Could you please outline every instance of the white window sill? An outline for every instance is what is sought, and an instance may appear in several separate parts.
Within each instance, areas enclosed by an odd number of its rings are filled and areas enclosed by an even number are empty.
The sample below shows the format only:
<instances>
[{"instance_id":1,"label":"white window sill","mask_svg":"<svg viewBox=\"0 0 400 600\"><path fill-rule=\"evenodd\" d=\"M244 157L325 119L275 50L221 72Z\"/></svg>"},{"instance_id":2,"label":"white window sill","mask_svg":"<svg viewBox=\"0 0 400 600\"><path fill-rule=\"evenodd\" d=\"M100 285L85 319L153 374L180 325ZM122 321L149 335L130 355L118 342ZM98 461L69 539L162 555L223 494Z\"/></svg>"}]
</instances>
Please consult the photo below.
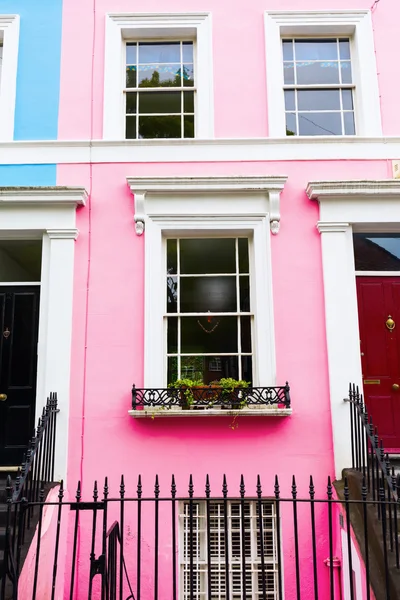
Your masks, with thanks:
<instances>
[{"instance_id":1,"label":"white window sill","mask_svg":"<svg viewBox=\"0 0 400 600\"><path fill-rule=\"evenodd\" d=\"M250 408L235 410L208 409L200 410L195 410L169 409L151 408L147 409L129 410L128 414L135 419L167 417L173 418L190 417L286 417L292 415L292 409L278 408L269 407L267 408Z\"/></svg>"}]
</instances>

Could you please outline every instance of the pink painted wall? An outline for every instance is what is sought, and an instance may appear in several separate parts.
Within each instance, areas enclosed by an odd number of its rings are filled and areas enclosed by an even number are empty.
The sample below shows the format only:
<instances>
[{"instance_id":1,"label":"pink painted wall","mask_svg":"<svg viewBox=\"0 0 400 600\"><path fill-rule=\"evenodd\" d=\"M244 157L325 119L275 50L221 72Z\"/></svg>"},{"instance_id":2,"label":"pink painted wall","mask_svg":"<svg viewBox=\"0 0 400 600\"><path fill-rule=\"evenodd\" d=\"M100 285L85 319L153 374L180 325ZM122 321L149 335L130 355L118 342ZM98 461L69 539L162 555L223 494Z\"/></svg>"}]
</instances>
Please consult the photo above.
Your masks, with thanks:
<instances>
[{"instance_id":1,"label":"pink painted wall","mask_svg":"<svg viewBox=\"0 0 400 600\"><path fill-rule=\"evenodd\" d=\"M83 480L83 495L90 496L92 481L109 476L111 489L118 490L120 474L124 472L128 494L134 494L138 472L143 474L144 493L151 493L156 472L160 477L161 495L169 492L171 473L175 473L179 493L186 494L189 474L193 473L195 489L204 490L205 473L210 473L212 489L220 493L223 472L227 475L231 493L238 494L240 473L244 473L248 494L254 494L257 473L262 475L264 492L272 495L274 473L279 473L283 494L289 495L292 473L298 476L299 496L307 494L310 472L320 495L325 494L327 475L333 473L332 435L328 383L320 238L315 226L318 219L318 205L308 200L304 191L309 180L391 178L390 165L385 161L342 161L337 161L149 164L58 165L58 185L84 185L91 195L87 207L78 210L79 237L76 243L68 480L70 491L78 479ZM126 184L126 175L289 175L281 200L281 232L272 239L272 268L278 383L290 382L294 414L288 418L239 418L237 429L230 428L231 418L134 420L127 415L131 400L130 387L143 384L144 239L135 235L133 220L133 199ZM255 0L251 3L206 1L190 4L190 11L212 11L215 109L215 136L221 138L264 137L268 135L263 11L268 10L299 10L298 0ZM64 0L59 139L102 138L105 12L149 12L166 10L160 0L148 0L145 6L135 0L95 0L91 3ZM400 52L400 40L394 29L400 18L400 5L397 0L383 0L373 13L384 135L395 135L400 133L400 115L395 103L391 102L394 87L392 57ZM350 7L347 0L310 0L300 9L370 9L371 0L355 0ZM290 599L293 588L293 537L289 530L284 533L285 565L285 588ZM310 584L309 524L305 517L300 524L304 547L303 562L305 592ZM320 537L318 549L321 578L327 578L323 560L328 556L325 514L319 516ZM87 584L87 562L79 562L76 599ZM187 1L170 0L168 12L188 11ZM88 541L81 526L79 552L87 557Z\"/></svg>"},{"instance_id":2,"label":"pink painted wall","mask_svg":"<svg viewBox=\"0 0 400 600\"><path fill-rule=\"evenodd\" d=\"M53 567L55 554L58 512L58 499L59 485L51 490L46 498L46 502L50 503L43 510L38 569L36 597L41 600L50 600L52 596ZM38 525L22 569L18 586L18 597L24 600L32 597L38 542L39 527ZM54 593L54 600L63 600L67 545L66 546L67 520L66 510L63 510L60 527L58 562Z\"/></svg>"}]
</instances>

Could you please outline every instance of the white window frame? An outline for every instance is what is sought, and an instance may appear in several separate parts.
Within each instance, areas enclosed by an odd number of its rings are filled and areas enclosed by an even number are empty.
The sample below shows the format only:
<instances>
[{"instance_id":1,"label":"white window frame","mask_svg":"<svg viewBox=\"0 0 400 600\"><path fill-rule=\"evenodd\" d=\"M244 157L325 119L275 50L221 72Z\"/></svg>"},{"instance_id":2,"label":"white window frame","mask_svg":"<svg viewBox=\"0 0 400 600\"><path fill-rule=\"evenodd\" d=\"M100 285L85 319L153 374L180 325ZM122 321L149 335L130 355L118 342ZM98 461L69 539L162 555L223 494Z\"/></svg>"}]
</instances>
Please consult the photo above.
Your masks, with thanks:
<instances>
[{"instance_id":1,"label":"white window frame","mask_svg":"<svg viewBox=\"0 0 400 600\"><path fill-rule=\"evenodd\" d=\"M207 560L207 536L206 513L207 503L204 499L193 501L193 512L194 554L193 561L194 571L200 574L200 585L198 590L194 581L194 597L207 597L207 574L210 567ZM258 574L261 569L261 558L258 554L257 547L257 539L259 531L257 524L257 501L245 500L245 505L249 506L249 517L244 517L250 519L250 557L246 555L246 573L251 573L251 591L247 589L247 597L253 599L260 598ZM185 560L185 540L189 544L190 508L189 501L179 502L179 544L178 548L179 564L179 599L184 600L190 596L184 589L185 574L185 567L189 567L187 557ZM262 506L271 506L271 516L265 514L263 518L272 520L272 527L271 531L273 536L272 549L272 557L265 547L265 568L268 573L274 572L274 596L277 592L279 579L278 564L277 527L276 507L273 501L262 500ZM230 552L229 562L230 579L229 583L232 596L233 590L233 567L242 568L242 555L232 557L232 547L233 531L239 532L232 527L232 520L240 517L232 516L232 506L235 505L241 508L240 500L229 500L227 503L228 541ZM220 567L217 572L225 579L225 554L222 550L218 557L211 556L211 565ZM223 511L219 513L218 534L224 536ZM222 590L213 589L213 597L220 597L224 595ZM220 506L223 510L223 500L213 501L209 504ZM273 565L273 571L267 568ZM264 532L267 530L263 521ZM266 593L270 596L271 590Z\"/></svg>"},{"instance_id":2,"label":"white window frame","mask_svg":"<svg viewBox=\"0 0 400 600\"><path fill-rule=\"evenodd\" d=\"M126 62L125 57L125 41L144 41L148 40L167 41L194 40L194 60L196 84L195 107L195 130L197 139L208 139L214 136L212 53L212 41L211 18L209 13L129 13L125 14L106 14L105 39L104 100L103 111L103 140L118 140L125 139L124 79Z\"/></svg>"},{"instance_id":3,"label":"white window frame","mask_svg":"<svg viewBox=\"0 0 400 600\"><path fill-rule=\"evenodd\" d=\"M331 37L349 37L350 41L354 91L354 101L356 136L382 136L382 130L379 89L375 54L371 10L347 11L309 11L265 12L265 32L269 137L286 137L282 37L308 37L312 38ZM311 136L295 136L309 139ZM337 137L350 137L348 136L333 136ZM324 136L313 136L319 138Z\"/></svg>"},{"instance_id":4,"label":"white window frame","mask_svg":"<svg viewBox=\"0 0 400 600\"><path fill-rule=\"evenodd\" d=\"M279 223L279 198L287 177L194 177L128 178L128 184L135 198L135 217L137 234L142 235L145 226L145 250L144 381L144 387L163 388L167 382L166 363L165 306L165 283L166 261L164 247L165 236L191 235L196 236L248 236L250 241L249 248L250 272L254 274L251 285L251 304L256 325L253 329L253 385L265 387L276 385L275 345L274 332L270 227L276 234Z\"/></svg>"},{"instance_id":5,"label":"white window frame","mask_svg":"<svg viewBox=\"0 0 400 600\"><path fill-rule=\"evenodd\" d=\"M16 95L19 37L19 26L20 22L19 15L0 15L0 41L3 46L3 54L1 70L0 93L0 141L11 141L14 137L14 126Z\"/></svg>"}]
</instances>

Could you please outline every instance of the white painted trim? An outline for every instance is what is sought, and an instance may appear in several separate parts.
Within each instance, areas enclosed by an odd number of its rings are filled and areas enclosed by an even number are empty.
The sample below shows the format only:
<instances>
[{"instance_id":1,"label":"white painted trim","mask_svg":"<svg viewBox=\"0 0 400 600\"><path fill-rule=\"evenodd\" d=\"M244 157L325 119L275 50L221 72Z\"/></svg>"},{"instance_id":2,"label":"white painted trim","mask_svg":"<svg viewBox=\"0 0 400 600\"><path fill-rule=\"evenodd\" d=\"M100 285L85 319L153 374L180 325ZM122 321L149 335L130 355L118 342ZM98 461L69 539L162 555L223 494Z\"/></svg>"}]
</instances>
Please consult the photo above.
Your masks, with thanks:
<instances>
[{"instance_id":1,"label":"white painted trim","mask_svg":"<svg viewBox=\"0 0 400 600\"><path fill-rule=\"evenodd\" d=\"M345 160L392 160L394 156L400 156L400 137L384 137L368 138L337 136L319 137L290 136L283 138L188 140L94 140L91 144L88 140L68 141L57 140L0 142L0 164L34 164L127 163L161 163L214 162L305 161Z\"/></svg>"},{"instance_id":2,"label":"white painted trim","mask_svg":"<svg viewBox=\"0 0 400 600\"><path fill-rule=\"evenodd\" d=\"M0 94L0 141L14 140L14 125L16 94L16 89L18 62L19 34L20 20L19 15L0 15L0 32L3 42L3 54L1 71Z\"/></svg>"},{"instance_id":3,"label":"white painted trim","mask_svg":"<svg viewBox=\"0 0 400 600\"><path fill-rule=\"evenodd\" d=\"M349 422L349 406L343 400L347 393L349 383L354 382L362 388L362 380L355 267L352 234L354 229L372 227L373 230L397 227L400 232L400 182L393 180L376 181L310 182L307 187L307 193L310 199L320 201L320 220L316 226L321 234L328 362L336 476L340 479L342 469L351 465L350 431Z\"/></svg>"},{"instance_id":4,"label":"white painted trim","mask_svg":"<svg viewBox=\"0 0 400 600\"><path fill-rule=\"evenodd\" d=\"M371 14L370 10L331 10L327 11L269 11L265 13L265 34L269 133L271 137L282 137L286 135L283 84L283 62L281 36L336 36L347 35L351 37L352 51L352 64L355 87L356 134L366 136L381 136L382 132L379 91Z\"/></svg>"},{"instance_id":5,"label":"white painted trim","mask_svg":"<svg viewBox=\"0 0 400 600\"><path fill-rule=\"evenodd\" d=\"M212 30L210 13L121 13L106 15L105 32L105 60L104 83L103 122L103 138L106 140L125 139L125 123L123 90L125 86L123 79L125 61L124 48L124 40L144 39L147 37L178 40L183 37L191 39L196 43L195 53L196 71L195 75L196 79L196 138L212 138L214 134L213 64L212 57Z\"/></svg>"},{"instance_id":6,"label":"white painted trim","mask_svg":"<svg viewBox=\"0 0 400 600\"><path fill-rule=\"evenodd\" d=\"M128 181L139 215L145 226L145 318L144 387L162 387L166 386L164 326L162 316L165 312L165 294L161 293L165 280L163 240L166 235L230 235L247 234L252 241L250 256L252 279L252 307L257 323L253 333L253 379L255 385L264 386L276 385L276 376L270 236L270 197L280 193L286 177L205 177L137 178L129 177ZM274 215L277 219L276 198L274 198Z\"/></svg>"},{"instance_id":7,"label":"white painted trim","mask_svg":"<svg viewBox=\"0 0 400 600\"><path fill-rule=\"evenodd\" d=\"M71 187L67 188L57 187L0 187L0 205L10 203L15 204L44 205L48 204L52 206L69 205L74 207L86 205L87 193L85 189L81 187Z\"/></svg>"},{"instance_id":8,"label":"white painted trim","mask_svg":"<svg viewBox=\"0 0 400 600\"><path fill-rule=\"evenodd\" d=\"M292 415L292 409L280 409L268 408L262 409L260 408L254 409L226 410L211 409L203 410L163 410L155 408L150 409L136 410L129 410L128 414L135 419L152 418L150 419L167 417L174 418L178 418L187 417L191 418L196 417L237 417L287 417Z\"/></svg>"},{"instance_id":9,"label":"white painted trim","mask_svg":"<svg viewBox=\"0 0 400 600\"><path fill-rule=\"evenodd\" d=\"M400 271L355 271L356 278L357 277L367 276L369 277L373 276L382 277L391 277L395 276L400 277Z\"/></svg>"},{"instance_id":10,"label":"white painted trim","mask_svg":"<svg viewBox=\"0 0 400 600\"><path fill-rule=\"evenodd\" d=\"M76 221L76 207L85 203L86 191L82 188L37 188L20 188L20 192L15 188L0 188L0 239L32 239L32 237L42 237L41 293L39 319L36 416L37 422L50 391L57 391L60 411L57 417L56 455L55 474L56 479L66 478L67 464L70 388L71 343L73 292L74 242L77 236Z\"/></svg>"}]
</instances>

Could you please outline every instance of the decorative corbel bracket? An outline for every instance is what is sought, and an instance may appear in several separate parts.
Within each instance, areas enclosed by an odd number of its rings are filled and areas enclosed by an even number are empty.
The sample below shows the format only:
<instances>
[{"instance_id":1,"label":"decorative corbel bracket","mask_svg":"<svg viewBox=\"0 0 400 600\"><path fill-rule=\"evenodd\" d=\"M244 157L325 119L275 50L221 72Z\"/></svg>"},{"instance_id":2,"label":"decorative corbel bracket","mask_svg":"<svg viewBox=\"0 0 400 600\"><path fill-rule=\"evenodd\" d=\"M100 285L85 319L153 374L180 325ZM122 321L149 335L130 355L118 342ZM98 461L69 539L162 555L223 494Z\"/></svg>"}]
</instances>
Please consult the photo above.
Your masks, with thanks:
<instances>
[{"instance_id":1,"label":"decorative corbel bracket","mask_svg":"<svg viewBox=\"0 0 400 600\"><path fill-rule=\"evenodd\" d=\"M274 235L278 235L280 228L280 198L281 190L269 190L269 205L270 225L271 233Z\"/></svg>"},{"instance_id":2,"label":"decorative corbel bracket","mask_svg":"<svg viewBox=\"0 0 400 600\"><path fill-rule=\"evenodd\" d=\"M135 192L134 196L135 208L134 223L135 221L135 230L137 235L140 236L144 233L145 227L145 198L146 192Z\"/></svg>"}]
</instances>

